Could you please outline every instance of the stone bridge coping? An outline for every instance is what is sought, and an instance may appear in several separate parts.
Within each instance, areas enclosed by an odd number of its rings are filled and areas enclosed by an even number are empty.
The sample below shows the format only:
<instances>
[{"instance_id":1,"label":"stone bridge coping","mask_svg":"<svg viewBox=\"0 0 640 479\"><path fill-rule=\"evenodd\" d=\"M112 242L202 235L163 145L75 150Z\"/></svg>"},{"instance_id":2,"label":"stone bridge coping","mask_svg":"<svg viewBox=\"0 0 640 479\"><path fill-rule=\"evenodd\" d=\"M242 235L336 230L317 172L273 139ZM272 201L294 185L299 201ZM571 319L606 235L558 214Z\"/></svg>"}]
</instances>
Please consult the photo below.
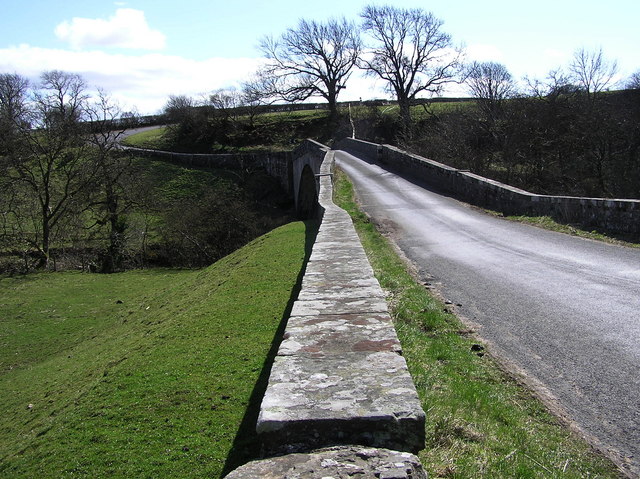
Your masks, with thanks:
<instances>
[{"instance_id":1,"label":"stone bridge coping","mask_svg":"<svg viewBox=\"0 0 640 479\"><path fill-rule=\"evenodd\" d=\"M333 204L331 170L334 152L327 152L316 176L319 182L319 202L323 212L321 223L305 272L300 293L293 306L279 350L273 365L269 382L260 411L257 427L266 455L309 451L319 448L346 444L413 452L423 449L425 416L407 368L382 290L374 275L349 215Z\"/></svg>"}]
</instances>

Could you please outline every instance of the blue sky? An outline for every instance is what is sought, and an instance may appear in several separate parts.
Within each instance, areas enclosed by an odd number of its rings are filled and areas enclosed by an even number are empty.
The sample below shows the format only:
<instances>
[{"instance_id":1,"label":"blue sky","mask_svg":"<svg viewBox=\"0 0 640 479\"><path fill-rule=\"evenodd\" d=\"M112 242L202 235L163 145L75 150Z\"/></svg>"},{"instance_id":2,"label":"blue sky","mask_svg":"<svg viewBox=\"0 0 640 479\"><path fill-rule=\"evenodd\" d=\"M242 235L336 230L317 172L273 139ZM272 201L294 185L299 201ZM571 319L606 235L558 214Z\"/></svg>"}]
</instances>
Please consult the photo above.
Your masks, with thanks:
<instances>
[{"instance_id":1,"label":"blue sky","mask_svg":"<svg viewBox=\"0 0 640 479\"><path fill-rule=\"evenodd\" d=\"M320 20L342 16L356 20L366 1L340 0L306 1L208 0L185 0L169 2L162 0L99 1L95 0L0 0L0 72L18 73L35 79L44 70L58 69L81 73L90 84L107 90L127 109L137 108L142 114L160 111L170 94L201 95L216 89L236 86L256 69L261 57L257 44L262 36L271 34L275 36L296 25L300 18ZM606 57L618 62L621 80L640 69L640 3L636 0L612 0L608 1L540 0L536 2L460 0L433 2L402 0L388 3L402 7L417 7L431 11L444 22L443 30L452 35L454 43L464 46L469 59L498 61L505 65L517 80L525 76L543 78L550 69L567 66L576 48L602 49ZM388 96L383 91L383 84L355 76L341 96L342 100Z\"/></svg>"}]
</instances>

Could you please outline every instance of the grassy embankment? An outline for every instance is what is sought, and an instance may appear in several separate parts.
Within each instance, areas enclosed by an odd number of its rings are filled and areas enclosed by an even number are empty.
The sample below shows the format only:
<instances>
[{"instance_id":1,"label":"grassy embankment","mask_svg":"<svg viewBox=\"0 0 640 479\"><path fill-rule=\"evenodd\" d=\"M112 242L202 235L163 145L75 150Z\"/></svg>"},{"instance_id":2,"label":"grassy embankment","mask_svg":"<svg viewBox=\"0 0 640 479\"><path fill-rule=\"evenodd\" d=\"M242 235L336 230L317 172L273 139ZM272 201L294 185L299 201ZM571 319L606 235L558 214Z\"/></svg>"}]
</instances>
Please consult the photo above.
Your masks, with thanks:
<instances>
[{"instance_id":1,"label":"grassy embankment","mask_svg":"<svg viewBox=\"0 0 640 479\"><path fill-rule=\"evenodd\" d=\"M163 150L166 146L163 136L166 130L166 126L159 126L159 127L146 130L136 133L125 138L122 142L125 145L138 148L145 148Z\"/></svg>"},{"instance_id":2,"label":"grassy embankment","mask_svg":"<svg viewBox=\"0 0 640 479\"><path fill-rule=\"evenodd\" d=\"M194 153L253 153L283 151L291 151L305 139L312 137L322 141L331 136L332 128L327 122L328 110L301 110L301 111L262 113L252 119L247 115L232 116L226 121L219 125L209 126L222 132L225 144L219 144L215 141L222 141L222 137L215 140L211 139L211 144L200 144L195 146L188 140L173 144L170 129L162 126L137 133L125 138L122 143L133 147Z\"/></svg>"},{"instance_id":3,"label":"grassy embankment","mask_svg":"<svg viewBox=\"0 0 640 479\"><path fill-rule=\"evenodd\" d=\"M147 270L108 275L92 275L73 272L36 274L0 279L0 477L23 478L108 477L112 478L173 477L219 477L223 471L236 466L258 454L254 428L275 335L290 305L305 255L305 242L310 235L303 223L293 223L273 231L204 270Z\"/></svg>"},{"instance_id":4,"label":"grassy embankment","mask_svg":"<svg viewBox=\"0 0 640 479\"><path fill-rule=\"evenodd\" d=\"M338 170L336 176L336 202L350 213L379 281L386 292L403 351L427 416L427 447L419 455L430 477L481 478L552 478L619 477L617 470L610 462L593 452L589 446L557 421L528 390L504 373L473 336L473 332L466 326L408 272L406 264L399 258L388 241L378 233L375 227L357 207L351 185L345 175Z\"/></svg>"}]
</instances>

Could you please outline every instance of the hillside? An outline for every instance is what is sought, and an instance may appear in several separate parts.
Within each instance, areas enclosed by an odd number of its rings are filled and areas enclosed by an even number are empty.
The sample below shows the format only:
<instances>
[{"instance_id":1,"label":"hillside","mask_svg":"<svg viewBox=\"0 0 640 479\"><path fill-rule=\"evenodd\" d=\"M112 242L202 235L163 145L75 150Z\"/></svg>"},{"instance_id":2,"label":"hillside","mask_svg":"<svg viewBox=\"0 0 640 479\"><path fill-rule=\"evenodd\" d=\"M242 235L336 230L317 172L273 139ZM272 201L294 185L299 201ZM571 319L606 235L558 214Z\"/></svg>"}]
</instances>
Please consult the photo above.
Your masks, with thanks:
<instances>
[{"instance_id":1,"label":"hillside","mask_svg":"<svg viewBox=\"0 0 640 479\"><path fill-rule=\"evenodd\" d=\"M255 455L257 446L252 429L266 379L265 365L282 319L287 313L305 257L305 245L310 227L298 222L276 229L203 270L141 270L111 275L93 275L74 272L38 274L0 278L0 306L3 310L0 339L0 476L17 478L108 477L214 477Z\"/></svg>"}]
</instances>

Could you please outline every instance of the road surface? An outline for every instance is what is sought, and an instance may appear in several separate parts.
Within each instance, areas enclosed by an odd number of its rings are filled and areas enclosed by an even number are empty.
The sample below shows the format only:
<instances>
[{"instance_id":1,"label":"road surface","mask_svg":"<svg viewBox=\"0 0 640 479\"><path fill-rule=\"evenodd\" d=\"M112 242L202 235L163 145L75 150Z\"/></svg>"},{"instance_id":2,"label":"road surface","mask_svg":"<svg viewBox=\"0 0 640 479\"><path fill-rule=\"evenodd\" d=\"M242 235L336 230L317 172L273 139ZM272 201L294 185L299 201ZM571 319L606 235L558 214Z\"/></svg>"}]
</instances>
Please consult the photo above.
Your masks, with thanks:
<instances>
[{"instance_id":1,"label":"road surface","mask_svg":"<svg viewBox=\"0 0 640 479\"><path fill-rule=\"evenodd\" d=\"M490 344L493 352L524 373L558 412L567 414L569 419L634 475L640 475L640 249L616 246L556 233L494 217L448 197L439 195L386 171L376 164L361 160L344 152L336 152L337 163L351 178L363 209L389 232L398 246L416 267L422 280L433 282L445 298L459 305L458 313L476 326L478 334Z\"/></svg>"}]
</instances>

